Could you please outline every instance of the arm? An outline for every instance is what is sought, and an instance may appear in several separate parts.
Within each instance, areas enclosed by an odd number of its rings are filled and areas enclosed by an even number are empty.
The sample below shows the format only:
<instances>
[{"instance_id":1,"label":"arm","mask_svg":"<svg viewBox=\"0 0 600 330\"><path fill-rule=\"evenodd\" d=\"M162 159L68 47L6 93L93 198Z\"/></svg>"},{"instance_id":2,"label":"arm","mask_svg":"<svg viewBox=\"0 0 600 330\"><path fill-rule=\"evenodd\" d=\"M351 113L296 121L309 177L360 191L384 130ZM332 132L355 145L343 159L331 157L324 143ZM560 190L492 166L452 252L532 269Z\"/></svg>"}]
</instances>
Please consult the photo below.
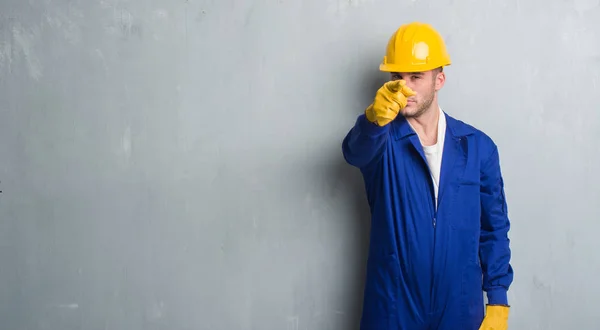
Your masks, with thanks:
<instances>
[{"instance_id":1,"label":"arm","mask_svg":"<svg viewBox=\"0 0 600 330\"><path fill-rule=\"evenodd\" d=\"M351 165L363 169L374 162L378 161L383 153L387 141L389 136L391 123L398 114L400 109L404 108L407 104L407 97L417 94L407 86L405 80L394 80L387 82L378 89L372 104L368 106L364 113L359 116L354 126L343 140L342 149L345 160Z\"/></svg>"},{"instance_id":2,"label":"arm","mask_svg":"<svg viewBox=\"0 0 600 330\"><path fill-rule=\"evenodd\" d=\"M361 114L357 119L355 124L345 137L342 144L342 149L345 160L350 164L359 168L363 168L375 161L377 161L382 154L389 135L390 125L380 126L371 122L367 119L365 114Z\"/></svg>"},{"instance_id":3,"label":"arm","mask_svg":"<svg viewBox=\"0 0 600 330\"><path fill-rule=\"evenodd\" d=\"M500 167L498 149L492 142L492 151L490 156L483 162L481 170L481 205L482 209L481 220L480 253L483 275L483 289L487 294L489 305L504 305L508 306L507 291L513 280L513 270L510 264L511 252L509 245L508 232L510 228L510 223L507 213L507 204L505 198L503 181Z\"/></svg>"}]
</instances>

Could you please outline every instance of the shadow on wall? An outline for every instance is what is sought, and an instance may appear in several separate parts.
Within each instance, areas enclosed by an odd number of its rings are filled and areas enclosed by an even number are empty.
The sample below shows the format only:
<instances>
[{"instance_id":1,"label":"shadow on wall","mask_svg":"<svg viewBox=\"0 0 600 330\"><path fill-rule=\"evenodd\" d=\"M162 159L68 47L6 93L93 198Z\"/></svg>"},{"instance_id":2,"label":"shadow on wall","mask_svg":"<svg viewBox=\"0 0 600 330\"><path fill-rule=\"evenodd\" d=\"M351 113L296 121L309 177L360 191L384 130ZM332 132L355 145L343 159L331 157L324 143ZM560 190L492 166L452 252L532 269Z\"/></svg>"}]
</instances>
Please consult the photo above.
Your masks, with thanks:
<instances>
[{"instance_id":1,"label":"shadow on wall","mask_svg":"<svg viewBox=\"0 0 600 330\"><path fill-rule=\"evenodd\" d=\"M353 266L348 267L353 274L349 277L352 281L351 292L346 293L350 298L344 308L350 315L346 329L359 329L363 298L369 242L370 224L370 213L366 197L364 183L360 170L346 163L341 152L341 140L340 142L340 156L336 160L332 169L344 187L345 198L347 202L343 205L352 205L353 209L350 211L352 217L348 223L353 227L352 232L357 233L353 250L348 253L352 258L347 262ZM355 99L349 104L358 104L365 109L372 102L377 90L387 81L387 77L376 72L368 77L358 84L359 90L353 94ZM362 109L348 109L357 115L361 113ZM352 128L348 127L345 134Z\"/></svg>"},{"instance_id":2,"label":"shadow on wall","mask_svg":"<svg viewBox=\"0 0 600 330\"><path fill-rule=\"evenodd\" d=\"M362 303L365 280L370 227L370 214L364 191L364 186L361 175L359 170L346 163L343 157L337 158L332 169L343 187L342 192L344 201L342 205L350 205L351 209L343 213L351 215L346 222L348 226L353 227L347 231L353 233L354 237L348 238L351 243L349 250L344 253L349 258L342 261L345 265L342 268L350 271L346 278L349 283L347 292L343 292L343 296L348 298L343 301L342 310L346 312L345 318L340 326L346 329L359 329L360 320L362 309Z\"/></svg>"}]
</instances>

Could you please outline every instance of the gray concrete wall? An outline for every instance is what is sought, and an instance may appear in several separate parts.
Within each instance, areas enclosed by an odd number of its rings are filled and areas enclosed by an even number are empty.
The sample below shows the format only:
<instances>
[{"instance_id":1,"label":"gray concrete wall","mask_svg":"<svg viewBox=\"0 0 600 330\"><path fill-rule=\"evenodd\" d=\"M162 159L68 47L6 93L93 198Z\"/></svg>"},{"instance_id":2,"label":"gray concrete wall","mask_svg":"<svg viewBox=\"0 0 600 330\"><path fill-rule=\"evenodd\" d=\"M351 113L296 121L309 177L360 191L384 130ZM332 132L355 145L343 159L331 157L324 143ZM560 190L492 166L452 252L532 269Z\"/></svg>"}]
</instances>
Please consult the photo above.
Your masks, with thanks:
<instances>
[{"instance_id":1,"label":"gray concrete wall","mask_svg":"<svg viewBox=\"0 0 600 330\"><path fill-rule=\"evenodd\" d=\"M8 330L137 329L202 330L354 330L359 320L369 224L360 173L343 163L340 141L388 76L377 71L388 37L403 22L422 19L435 25L447 40L454 64L447 69L447 83L440 95L443 110L486 131L499 144L513 229L511 233L515 282L510 292L511 329L597 329L600 286L596 280L600 270L598 140L600 136L600 9L598 0L538 1L384 1L364 0L324 1L72 0L0 0L0 219L0 328Z\"/></svg>"}]
</instances>

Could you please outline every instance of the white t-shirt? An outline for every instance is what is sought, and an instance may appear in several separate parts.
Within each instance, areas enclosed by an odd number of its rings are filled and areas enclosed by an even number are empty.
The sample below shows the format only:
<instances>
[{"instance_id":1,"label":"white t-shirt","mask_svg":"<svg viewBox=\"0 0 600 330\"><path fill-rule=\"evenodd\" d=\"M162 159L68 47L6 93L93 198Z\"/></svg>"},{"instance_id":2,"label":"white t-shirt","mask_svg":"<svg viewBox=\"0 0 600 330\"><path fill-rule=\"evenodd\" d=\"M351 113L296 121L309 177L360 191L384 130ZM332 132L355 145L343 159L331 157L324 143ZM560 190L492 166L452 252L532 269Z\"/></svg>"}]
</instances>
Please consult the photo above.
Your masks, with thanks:
<instances>
[{"instance_id":1,"label":"white t-shirt","mask_svg":"<svg viewBox=\"0 0 600 330\"><path fill-rule=\"evenodd\" d=\"M443 151L444 141L446 129L446 120L445 116L443 112L440 107L439 112L438 128L437 139L437 143L433 145L429 146L423 146L423 148L425 155L430 171L433 180L435 196L435 201L436 209L438 204L438 196L440 176L441 166Z\"/></svg>"}]
</instances>

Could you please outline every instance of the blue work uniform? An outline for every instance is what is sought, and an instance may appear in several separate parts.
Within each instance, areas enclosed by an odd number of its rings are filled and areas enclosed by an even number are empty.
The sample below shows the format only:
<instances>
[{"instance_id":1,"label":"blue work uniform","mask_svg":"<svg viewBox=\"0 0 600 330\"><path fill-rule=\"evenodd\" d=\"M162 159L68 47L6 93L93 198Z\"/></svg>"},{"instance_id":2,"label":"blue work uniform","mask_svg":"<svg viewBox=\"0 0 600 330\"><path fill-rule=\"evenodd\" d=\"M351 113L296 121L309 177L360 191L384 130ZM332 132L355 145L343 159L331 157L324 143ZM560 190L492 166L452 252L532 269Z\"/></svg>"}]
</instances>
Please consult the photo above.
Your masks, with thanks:
<instances>
[{"instance_id":1,"label":"blue work uniform","mask_svg":"<svg viewBox=\"0 0 600 330\"><path fill-rule=\"evenodd\" d=\"M420 140L406 119L400 115L388 125L381 127L370 122L361 114L342 142L342 149L345 160L351 165L359 168L363 176L371 217L371 228L361 326L361 330L478 330L484 316L483 290L487 293L489 304L508 304L507 291L513 279L508 233L510 227L497 146L489 136L474 127L443 113L446 119L446 128L440 177L438 203L436 207L432 180Z\"/></svg>"}]
</instances>

